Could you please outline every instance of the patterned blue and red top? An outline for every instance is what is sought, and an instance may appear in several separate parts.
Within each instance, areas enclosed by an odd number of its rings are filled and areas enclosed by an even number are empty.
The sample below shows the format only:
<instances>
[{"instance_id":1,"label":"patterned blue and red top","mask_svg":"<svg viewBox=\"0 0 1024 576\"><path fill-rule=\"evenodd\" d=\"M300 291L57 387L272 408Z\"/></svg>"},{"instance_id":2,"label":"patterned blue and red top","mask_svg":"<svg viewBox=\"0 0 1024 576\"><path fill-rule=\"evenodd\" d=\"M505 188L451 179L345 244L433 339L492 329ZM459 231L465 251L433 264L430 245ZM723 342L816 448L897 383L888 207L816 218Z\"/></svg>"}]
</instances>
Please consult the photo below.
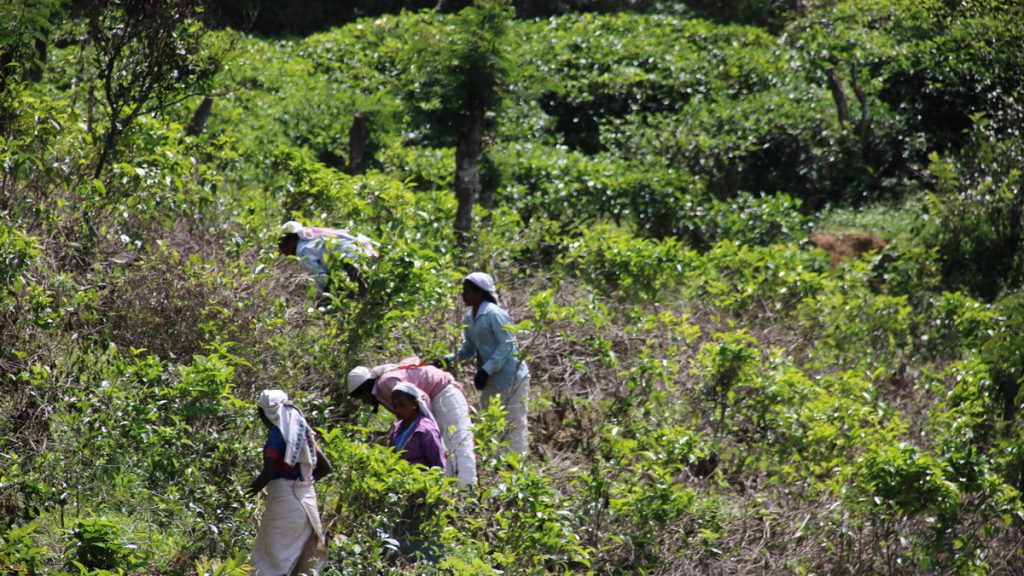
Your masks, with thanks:
<instances>
[{"instance_id":1,"label":"patterned blue and red top","mask_svg":"<svg viewBox=\"0 0 1024 576\"><path fill-rule=\"evenodd\" d=\"M264 453L264 458L274 461L271 479L283 479L296 480L301 479L301 472L299 466L290 466L284 462L286 447L286 442L281 432L276 426L272 426L268 434L266 442L263 449Z\"/></svg>"}]
</instances>

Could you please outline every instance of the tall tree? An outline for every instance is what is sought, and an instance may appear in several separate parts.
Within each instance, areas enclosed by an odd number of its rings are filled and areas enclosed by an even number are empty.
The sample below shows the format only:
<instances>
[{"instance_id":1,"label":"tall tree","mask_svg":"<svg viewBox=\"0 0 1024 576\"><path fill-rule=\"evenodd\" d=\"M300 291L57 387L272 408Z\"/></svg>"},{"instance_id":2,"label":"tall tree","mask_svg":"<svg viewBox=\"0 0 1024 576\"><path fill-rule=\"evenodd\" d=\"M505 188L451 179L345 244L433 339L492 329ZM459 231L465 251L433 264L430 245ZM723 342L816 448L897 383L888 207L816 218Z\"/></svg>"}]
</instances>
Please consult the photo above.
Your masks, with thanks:
<instances>
[{"instance_id":1,"label":"tall tree","mask_svg":"<svg viewBox=\"0 0 1024 576\"><path fill-rule=\"evenodd\" d=\"M419 70L419 80L402 87L418 122L426 126L431 144L456 147L454 193L458 203L454 225L458 242L461 247L469 243L471 236L474 204L481 190L479 165L484 144L488 114L500 101L501 87L506 68L501 49L506 39L507 22L514 17L510 0L475 0L473 4L456 13L440 16L446 26L427 25L421 28L410 49L407 69Z\"/></svg>"},{"instance_id":2,"label":"tall tree","mask_svg":"<svg viewBox=\"0 0 1024 576\"><path fill-rule=\"evenodd\" d=\"M109 161L122 134L140 116L156 113L200 93L219 68L219 61L201 48L205 29L200 20L202 9L201 0L91 0L83 7L87 18L86 47L92 65L89 72L100 91L106 118L100 119L104 134L94 168L94 177L98 178Z\"/></svg>"}]
</instances>

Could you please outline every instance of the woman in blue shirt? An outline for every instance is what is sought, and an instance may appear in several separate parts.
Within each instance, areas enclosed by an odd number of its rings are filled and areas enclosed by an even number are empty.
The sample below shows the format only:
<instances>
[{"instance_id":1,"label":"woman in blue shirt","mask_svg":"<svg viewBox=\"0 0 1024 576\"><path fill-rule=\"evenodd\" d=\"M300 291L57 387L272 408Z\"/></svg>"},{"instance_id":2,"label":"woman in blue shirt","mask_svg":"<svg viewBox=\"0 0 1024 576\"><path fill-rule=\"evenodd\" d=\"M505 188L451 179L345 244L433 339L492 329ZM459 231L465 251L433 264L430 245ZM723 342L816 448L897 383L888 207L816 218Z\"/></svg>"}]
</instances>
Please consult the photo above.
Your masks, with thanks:
<instances>
[{"instance_id":1,"label":"woman in blue shirt","mask_svg":"<svg viewBox=\"0 0 1024 576\"><path fill-rule=\"evenodd\" d=\"M472 272L463 281L462 300L469 309L465 316L464 342L456 354L449 355L444 359L443 364L475 358L477 371L474 377L474 385L480 392L480 406L485 409L493 398L498 398L503 408L507 412L505 436L512 451L525 456L528 449L527 407L528 403L529 373L526 363L519 357L517 346L508 327L511 323L508 313L499 306L494 282L490 275L482 272Z\"/></svg>"},{"instance_id":2,"label":"woman in blue shirt","mask_svg":"<svg viewBox=\"0 0 1024 576\"><path fill-rule=\"evenodd\" d=\"M255 576L295 575L309 573L326 557L324 534L318 512L313 474L317 461L314 434L301 411L290 402L287 394L280 390L264 390L258 401L258 416L269 431L263 450L263 466L261 472L250 484L249 495L257 495L266 487L267 495L265 508L252 552L252 561Z\"/></svg>"}]
</instances>

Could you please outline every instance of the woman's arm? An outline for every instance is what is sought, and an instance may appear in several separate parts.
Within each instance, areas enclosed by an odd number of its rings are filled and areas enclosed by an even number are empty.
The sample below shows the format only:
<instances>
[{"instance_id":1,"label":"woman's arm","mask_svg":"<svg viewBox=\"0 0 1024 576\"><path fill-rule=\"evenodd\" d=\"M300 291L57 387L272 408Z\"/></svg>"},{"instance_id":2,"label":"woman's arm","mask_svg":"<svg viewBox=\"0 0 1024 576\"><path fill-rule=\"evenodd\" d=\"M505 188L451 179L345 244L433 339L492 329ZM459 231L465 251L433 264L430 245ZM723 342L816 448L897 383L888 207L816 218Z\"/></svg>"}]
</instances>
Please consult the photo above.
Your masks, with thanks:
<instances>
[{"instance_id":1,"label":"woman's arm","mask_svg":"<svg viewBox=\"0 0 1024 576\"><path fill-rule=\"evenodd\" d=\"M251 483L247 492L251 497L256 495L272 480L272 473L275 462L273 459L268 458L264 458L263 463L263 467L260 473Z\"/></svg>"},{"instance_id":2,"label":"woman's arm","mask_svg":"<svg viewBox=\"0 0 1024 576\"><path fill-rule=\"evenodd\" d=\"M445 358L446 362L450 365L456 362L461 362L476 356L477 352L475 347L469 339L468 334L469 329L468 326L464 328L463 335L463 342L460 348L456 353L446 355Z\"/></svg>"}]
</instances>

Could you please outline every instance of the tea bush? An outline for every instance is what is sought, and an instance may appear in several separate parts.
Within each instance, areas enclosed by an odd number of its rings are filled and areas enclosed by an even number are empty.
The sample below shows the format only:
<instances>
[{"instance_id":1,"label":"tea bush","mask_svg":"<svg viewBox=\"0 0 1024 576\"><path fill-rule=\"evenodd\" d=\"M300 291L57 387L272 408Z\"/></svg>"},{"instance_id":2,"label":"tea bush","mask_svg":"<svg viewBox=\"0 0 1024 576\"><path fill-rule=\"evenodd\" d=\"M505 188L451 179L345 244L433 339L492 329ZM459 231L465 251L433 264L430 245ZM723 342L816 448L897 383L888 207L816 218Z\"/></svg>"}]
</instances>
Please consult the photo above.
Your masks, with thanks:
<instances>
[{"instance_id":1,"label":"tea bush","mask_svg":"<svg viewBox=\"0 0 1024 576\"><path fill-rule=\"evenodd\" d=\"M969 155L971 160L956 161L933 154L929 170L935 181L935 190L927 198L927 211L940 223L924 241L938 249L943 269L943 278L947 287L964 290L990 301L1007 287L1019 285L1022 253L1021 233L1024 228L1024 210L1019 193L1022 181L1019 160L1024 154L1019 138L1003 139L992 133L996 129L987 121L979 117L968 144L974 148ZM985 270L983 281L978 279L979 270Z\"/></svg>"},{"instance_id":2,"label":"tea bush","mask_svg":"<svg viewBox=\"0 0 1024 576\"><path fill-rule=\"evenodd\" d=\"M567 259L570 266L579 270L580 275L591 285L608 293L617 292L636 299L656 300L660 294L672 288L684 274L684 269L689 268L697 254L686 250L672 238L661 241L633 237L627 233L607 225L593 227L584 233L581 238L572 244Z\"/></svg>"},{"instance_id":3,"label":"tea bush","mask_svg":"<svg viewBox=\"0 0 1024 576\"><path fill-rule=\"evenodd\" d=\"M487 120L485 187L470 243L455 247L452 135L435 111L453 112L460 79L448 41L471 40L461 15L428 10L364 19L308 37L274 40L226 30L206 36L206 49L223 55L224 67L212 86L213 112L201 135L185 129L199 102L195 95L132 124L110 169L93 178L102 94L83 80L73 12L53 13L63 46L50 45L41 81L24 82L23 68L6 68L0 163L0 563L15 573L245 573L263 502L241 494L259 468L263 428L253 414L260 389L283 388L304 408L337 470L316 488L329 542L324 574L481 573L803 574L1020 573L1024 436L1020 413L1019 176L1017 6L993 0L974 4L872 0L865 2L810 2L765 30L686 17L697 13L742 21L742 9L777 14L773 3L632 5L634 12L575 13L521 21L505 16L504 68ZM384 445L391 414L358 410L341 384L351 366L441 355L461 341L460 279L476 268L493 274L532 379L529 455L506 454L503 412L480 406L475 416L479 485L461 490L437 471L411 467ZM330 291L321 295L295 262L275 253L280 223L293 220L363 232L375 240L379 257L358 262L365 290L332 265ZM883 250L834 263L804 238L810 230L874 232L888 242ZM440 549L436 562L398 557L400 527L413 511L423 513L422 535ZM356 114L367 120L366 163L349 167L347 138ZM3 22L0 61L12 54Z\"/></svg>"},{"instance_id":4,"label":"tea bush","mask_svg":"<svg viewBox=\"0 0 1024 576\"><path fill-rule=\"evenodd\" d=\"M23 283L23 274L38 254L38 248L29 236L5 224L0 224L0 243L3 247L0 251L0 297L0 304L5 304Z\"/></svg>"},{"instance_id":5,"label":"tea bush","mask_svg":"<svg viewBox=\"0 0 1024 576\"><path fill-rule=\"evenodd\" d=\"M47 548L39 544L33 536L40 524L36 522L31 522L20 526L10 528L0 534L0 558L12 573L19 576L37 573L53 560Z\"/></svg>"}]
</instances>

